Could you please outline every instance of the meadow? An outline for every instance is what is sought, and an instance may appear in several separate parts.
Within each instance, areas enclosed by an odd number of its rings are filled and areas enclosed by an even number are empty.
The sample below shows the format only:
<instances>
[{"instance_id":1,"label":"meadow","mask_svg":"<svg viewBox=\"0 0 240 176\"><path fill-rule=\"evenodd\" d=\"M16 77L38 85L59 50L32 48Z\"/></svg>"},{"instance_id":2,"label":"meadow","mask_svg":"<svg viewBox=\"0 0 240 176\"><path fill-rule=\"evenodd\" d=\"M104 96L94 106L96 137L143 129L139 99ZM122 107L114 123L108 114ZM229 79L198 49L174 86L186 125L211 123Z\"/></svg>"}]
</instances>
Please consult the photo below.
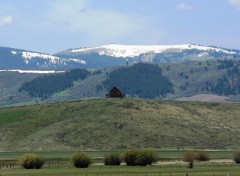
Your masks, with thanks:
<instances>
[{"instance_id":1,"label":"meadow","mask_svg":"<svg viewBox=\"0 0 240 176\"><path fill-rule=\"evenodd\" d=\"M228 176L239 176L240 172L240 166L235 164L228 164L224 163L219 165L217 164L212 164L208 163L208 164L195 163L195 167L192 169L187 168L187 164L161 164L150 166L143 167L137 166L127 166L123 165L119 166L92 165L90 168L84 169L78 169L74 168L70 165L60 165L60 168L56 165L46 166L42 169L38 170L35 169L31 170L27 170L19 168L11 169L1 169L0 172L1 176L49 176L107 176L164 176Z\"/></svg>"},{"instance_id":2,"label":"meadow","mask_svg":"<svg viewBox=\"0 0 240 176\"><path fill-rule=\"evenodd\" d=\"M232 159L233 157L233 151L206 151L210 156L211 160L207 162L194 162L194 168L192 169L187 168L187 163L182 161L181 159L186 150L159 150L157 152L160 158L158 162L151 166L142 167L138 166L127 166L123 164L119 166L104 166L103 161L104 155L115 152L122 154L125 152L123 151L84 151L89 155L94 158L93 163L90 168L82 169L75 169L70 161L70 158L74 152L33 152L43 157L46 161L42 169L38 170L35 169L31 170L27 170L23 169L18 165L17 160L21 155L25 154L25 152L0 152L0 157L1 159L0 164L1 168L0 173L1 176L42 176L46 175L53 176L104 176L102 175L111 176L118 176L122 175L131 176L141 175L148 176L216 176L225 176L229 173L229 176L235 176L239 175L240 171L240 165L235 164Z\"/></svg>"},{"instance_id":3,"label":"meadow","mask_svg":"<svg viewBox=\"0 0 240 176\"><path fill-rule=\"evenodd\" d=\"M119 175L134 176L138 175L185 176L203 176L207 175L212 176L235 176L240 175L240 167L233 162L233 152L239 145L239 104L235 103L214 103L184 102L166 101L162 100L134 99L107 99L85 100L51 104L25 106L0 109L0 151L20 151L18 152L0 152L0 164L1 168L0 173L1 176L40 176L44 175L55 176L81 176ZM121 153L131 148L152 149L158 152L160 159L158 163L152 166L142 167L132 167L124 165L117 167L103 166L103 158L105 154L116 152ZM17 162L18 158L29 151L36 153L43 157L46 161L43 169L37 170L27 170L21 169ZM199 150L203 150L208 152L212 160L206 163L196 162L194 169L187 169L187 163L180 161L184 154L188 149ZM70 158L74 151L84 151L94 158L94 163L89 169L75 169L70 162Z\"/></svg>"},{"instance_id":4,"label":"meadow","mask_svg":"<svg viewBox=\"0 0 240 176\"><path fill-rule=\"evenodd\" d=\"M48 152L32 152L39 155L48 161L52 161L67 160L71 157L74 152L74 151L50 151ZM161 161L162 160L167 160L165 161L172 160L181 160L181 159L186 151L189 151L187 150L156 150ZM233 151L219 150L210 150L206 151L210 156L211 159L232 159L233 157ZM84 153L85 153L92 157L96 159L103 160L103 159L106 154L115 153L123 154L126 151L115 150L117 151L84 151ZM18 159L18 158L26 153L30 153L28 152L0 152L0 161L7 161L11 160L13 161ZM197 152L203 150L194 150Z\"/></svg>"}]
</instances>

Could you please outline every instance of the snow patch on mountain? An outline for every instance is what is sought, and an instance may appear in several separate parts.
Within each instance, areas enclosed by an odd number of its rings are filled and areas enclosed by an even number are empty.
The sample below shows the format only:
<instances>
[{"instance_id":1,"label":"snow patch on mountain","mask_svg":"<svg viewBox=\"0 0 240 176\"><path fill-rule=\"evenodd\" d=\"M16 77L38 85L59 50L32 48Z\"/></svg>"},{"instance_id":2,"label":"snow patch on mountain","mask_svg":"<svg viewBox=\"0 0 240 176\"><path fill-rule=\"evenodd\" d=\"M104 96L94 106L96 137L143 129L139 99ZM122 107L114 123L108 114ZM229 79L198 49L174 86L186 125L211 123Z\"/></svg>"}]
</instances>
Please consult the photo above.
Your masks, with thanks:
<instances>
[{"instance_id":1,"label":"snow patch on mountain","mask_svg":"<svg viewBox=\"0 0 240 176\"><path fill-rule=\"evenodd\" d=\"M18 53L15 51L11 51L12 54L15 55Z\"/></svg>"},{"instance_id":2,"label":"snow patch on mountain","mask_svg":"<svg viewBox=\"0 0 240 176\"><path fill-rule=\"evenodd\" d=\"M75 62L86 65L86 61L77 59L71 59L71 58L67 60Z\"/></svg>"},{"instance_id":3,"label":"snow patch on mountain","mask_svg":"<svg viewBox=\"0 0 240 176\"><path fill-rule=\"evenodd\" d=\"M62 73L66 71L62 71L50 70L27 70L13 69L6 69L4 70L0 70L0 72L14 72L23 73L27 73L42 74L49 74L58 73Z\"/></svg>"},{"instance_id":4,"label":"snow patch on mountain","mask_svg":"<svg viewBox=\"0 0 240 176\"><path fill-rule=\"evenodd\" d=\"M176 45L125 45L112 44L108 45L104 45L99 47L91 48L84 48L69 50L74 53L85 52L96 52L101 55L106 55L116 57L120 57L124 58L129 57L136 57L142 54L153 53L151 54L156 54L166 52L180 52L184 50L190 50L194 49L202 51L206 51L221 52L226 54L230 54L232 55L237 53L235 52L224 49L216 47L212 47L197 45L188 44Z\"/></svg>"},{"instance_id":5,"label":"snow patch on mountain","mask_svg":"<svg viewBox=\"0 0 240 176\"><path fill-rule=\"evenodd\" d=\"M51 61L51 63L55 64L59 62L60 60L61 62L61 58L58 57L45 54L36 53L32 52L22 52L22 56L25 60L26 63L28 63L30 59L31 60L33 58L40 58L47 59Z\"/></svg>"},{"instance_id":6,"label":"snow patch on mountain","mask_svg":"<svg viewBox=\"0 0 240 176\"><path fill-rule=\"evenodd\" d=\"M69 59L63 58L61 58L59 57L46 54L37 53L31 52L22 52L22 57L24 58L25 62L26 63L28 64L31 59L34 58L41 58L47 60L51 61L50 62L50 63L55 64L65 64L66 66L66 62L75 62L81 64L86 64L86 61L78 59L74 59L68 58ZM47 65L47 62L44 63Z\"/></svg>"}]
</instances>

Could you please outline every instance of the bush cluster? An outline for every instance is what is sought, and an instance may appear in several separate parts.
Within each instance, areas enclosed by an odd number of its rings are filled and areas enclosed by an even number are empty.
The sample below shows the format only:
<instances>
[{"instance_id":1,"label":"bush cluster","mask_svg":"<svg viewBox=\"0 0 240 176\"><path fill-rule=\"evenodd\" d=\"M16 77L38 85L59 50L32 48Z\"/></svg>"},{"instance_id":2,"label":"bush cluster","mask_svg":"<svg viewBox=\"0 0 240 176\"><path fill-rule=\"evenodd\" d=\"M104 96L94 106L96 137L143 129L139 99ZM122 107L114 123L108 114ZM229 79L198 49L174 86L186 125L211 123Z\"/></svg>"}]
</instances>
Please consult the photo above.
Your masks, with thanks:
<instances>
[{"instance_id":1,"label":"bush cluster","mask_svg":"<svg viewBox=\"0 0 240 176\"><path fill-rule=\"evenodd\" d=\"M198 153L196 157L197 160L200 161L209 161L210 159L210 157L208 153L203 151L202 151Z\"/></svg>"},{"instance_id":2,"label":"bush cluster","mask_svg":"<svg viewBox=\"0 0 240 176\"><path fill-rule=\"evenodd\" d=\"M209 161L210 159L210 157L208 153L203 151L200 151L200 152L196 154L192 151L188 151L184 154L183 158L183 162L184 161L189 163L189 168L193 168L194 160L203 161Z\"/></svg>"},{"instance_id":3,"label":"bush cluster","mask_svg":"<svg viewBox=\"0 0 240 176\"><path fill-rule=\"evenodd\" d=\"M240 164L240 151L235 151L234 154L234 161L238 164Z\"/></svg>"},{"instance_id":4,"label":"bush cluster","mask_svg":"<svg viewBox=\"0 0 240 176\"><path fill-rule=\"evenodd\" d=\"M104 164L107 165L120 165L122 161L121 162L121 158L120 155L116 153L111 153L113 154L105 155L104 160Z\"/></svg>"},{"instance_id":5,"label":"bush cluster","mask_svg":"<svg viewBox=\"0 0 240 176\"><path fill-rule=\"evenodd\" d=\"M124 158L125 163L129 166L143 166L150 165L158 160L157 153L151 150L130 150L125 153Z\"/></svg>"},{"instance_id":6,"label":"bush cluster","mask_svg":"<svg viewBox=\"0 0 240 176\"><path fill-rule=\"evenodd\" d=\"M116 153L105 155L104 160L104 164L107 165L120 165L122 161L123 161L129 166L144 166L151 165L158 160L158 158L157 153L151 150L129 150L124 153L123 160L120 156L120 154ZM40 169L44 165L44 161L41 157L37 155L32 153L28 153L19 158L19 163L23 168L28 169ZM182 160L189 163L189 168L193 168L194 160L203 161L209 161L210 159L210 155L206 152L202 151L196 154L192 151L187 151L184 155ZM72 155L71 160L73 164L76 168L87 168L92 162L92 158L86 154L81 152L77 152ZM240 151L236 151L234 154L234 158L235 162L239 164L240 162Z\"/></svg>"},{"instance_id":7,"label":"bush cluster","mask_svg":"<svg viewBox=\"0 0 240 176\"><path fill-rule=\"evenodd\" d=\"M39 169L44 165L44 161L41 157L37 155L32 153L27 153L29 154L26 154L21 157L20 156L19 163L23 168L28 169Z\"/></svg>"},{"instance_id":8,"label":"bush cluster","mask_svg":"<svg viewBox=\"0 0 240 176\"><path fill-rule=\"evenodd\" d=\"M87 154L81 152L77 152L75 153L74 153L71 159L71 160L73 164L76 168L85 168L89 167L89 166L92 162L91 156L90 158Z\"/></svg>"}]
</instances>

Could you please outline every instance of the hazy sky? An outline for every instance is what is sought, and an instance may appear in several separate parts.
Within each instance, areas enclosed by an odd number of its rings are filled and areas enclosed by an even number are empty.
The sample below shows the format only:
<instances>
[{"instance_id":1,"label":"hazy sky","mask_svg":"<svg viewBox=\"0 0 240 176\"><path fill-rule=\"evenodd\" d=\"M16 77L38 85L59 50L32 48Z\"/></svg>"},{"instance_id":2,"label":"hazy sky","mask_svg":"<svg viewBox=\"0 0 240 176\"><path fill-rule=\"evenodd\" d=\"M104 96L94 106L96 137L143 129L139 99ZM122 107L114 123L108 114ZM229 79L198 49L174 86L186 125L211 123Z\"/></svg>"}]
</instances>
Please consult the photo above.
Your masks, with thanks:
<instances>
[{"instance_id":1,"label":"hazy sky","mask_svg":"<svg viewBox=\"0 0 240 176\"><path fill-rule=\"evenodd\" d=\"M192 44L211 45L229 48L240 49L240 0L0 0L0 46L4 46L22 49L52 53L71 48L75 48L89 46L95 46L112 43L125 44L183 44L188 43Z\"/></svg>"}]
</instances>

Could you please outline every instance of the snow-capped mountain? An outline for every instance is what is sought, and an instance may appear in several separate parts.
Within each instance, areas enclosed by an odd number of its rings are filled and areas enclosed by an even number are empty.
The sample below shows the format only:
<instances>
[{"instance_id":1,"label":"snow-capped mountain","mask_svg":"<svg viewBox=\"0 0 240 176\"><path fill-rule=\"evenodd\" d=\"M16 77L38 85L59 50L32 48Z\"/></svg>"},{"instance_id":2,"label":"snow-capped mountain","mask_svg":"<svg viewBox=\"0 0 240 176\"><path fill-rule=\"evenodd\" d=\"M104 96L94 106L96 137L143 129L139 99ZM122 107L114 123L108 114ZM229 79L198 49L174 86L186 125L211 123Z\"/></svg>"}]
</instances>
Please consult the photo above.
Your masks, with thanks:
<instances>
[{"instance_id":1,"label":"snow-capped mountain","mask_svg":"<svg viewBox=\"0 0 240 176\"><path fill-rule=\"evenodd\" d=\"M22 50L10 48L2 47L0 47L0 68L4 68L8 69L15 68L35 68L33 69L42 68L46 69L55 68L57 69L62 68L66 68L79 67L86 64L87 63L83 60L74 58L63 58L47 54Z\"/></svg>"},{"instance_id":2,"label":"snow-capped mountain","mask_svg":"<svg viewBox=\"0 0 240 176\"><path fill-rule=\"evenodd\" d=\"M187 61L202 60L212 59L235 58L240 58L240 50L228 49L217 47L213 47L197 45L190 44L174 45L125 45L112 44L108 45L104 45L99 47L87 48L72 49L56 54L57 56L68 57L80 57L84 59L88 63L90 67L105 67L109 66L109 62L116 62L112 64L119 65L126 64L126 62L130 63L139 62L148 62L152 63L167 62ZM97 65L94 62L101 63Z\"/></svg>"},{"instance_id":3,"label":"snow-capped mountain","mask_svg":"<svg viewBox=\"0 0 240 176\"><path fill-rule=\"evenodd\" d=\"M132 58L137 57L143 54L156 54L165 53L178 52L182 52L185 50L197 50L203 52L201 53L210 52L215 52L227 54L232 55L237 54L237 52L225 49L214 47L187 44L179 45L125 45L111 44L109 45L104 45L99 47L91 48L85 48L75 49L71 50L71 52L76 53L83 53L96 52L100 55L106 55L114 57L120 57L125 58L130 57Z\"/></svg>"},{"instance_id":4,"label":"snow-capped mountain","mask_svg":"<svg viewBox=\"0 0 240 176\"><path fill-rule=\"evenodd\" d=\"M23 57L26 64L27 64L33 60L35 58L40 58L46 61L44 62L47 63L47 61L52 64L65 64L66 66L67 62L71 61L81 64L86 64L86 62L82 60L73 59L69 58L67 59L54 56L46 54L37 53L31 52L22 52L22 57ZM16 53L16 51L12 51L12 53Z\"/></svg>"},{"instance_id":5,"label":"snow-capped mountain","mask_svg":"<svg viewBox=\"0 0 240 176\"><path fill-rule=\"evenodd\" d=\"M189 44L175 45L126 45L110 44L97 47L90 48L86 48L70 49L53 55L10 48L0 47L0 69L15 69L19 68L38 69L51 69L74 68L101 68L117 66L124 65L127 63L144 62L154 63L167 62L172 62L201 60L214 59L235 58L240 59L240 50L228 49L217 47L213 47Z\"/></svg>"}]
</instances>

